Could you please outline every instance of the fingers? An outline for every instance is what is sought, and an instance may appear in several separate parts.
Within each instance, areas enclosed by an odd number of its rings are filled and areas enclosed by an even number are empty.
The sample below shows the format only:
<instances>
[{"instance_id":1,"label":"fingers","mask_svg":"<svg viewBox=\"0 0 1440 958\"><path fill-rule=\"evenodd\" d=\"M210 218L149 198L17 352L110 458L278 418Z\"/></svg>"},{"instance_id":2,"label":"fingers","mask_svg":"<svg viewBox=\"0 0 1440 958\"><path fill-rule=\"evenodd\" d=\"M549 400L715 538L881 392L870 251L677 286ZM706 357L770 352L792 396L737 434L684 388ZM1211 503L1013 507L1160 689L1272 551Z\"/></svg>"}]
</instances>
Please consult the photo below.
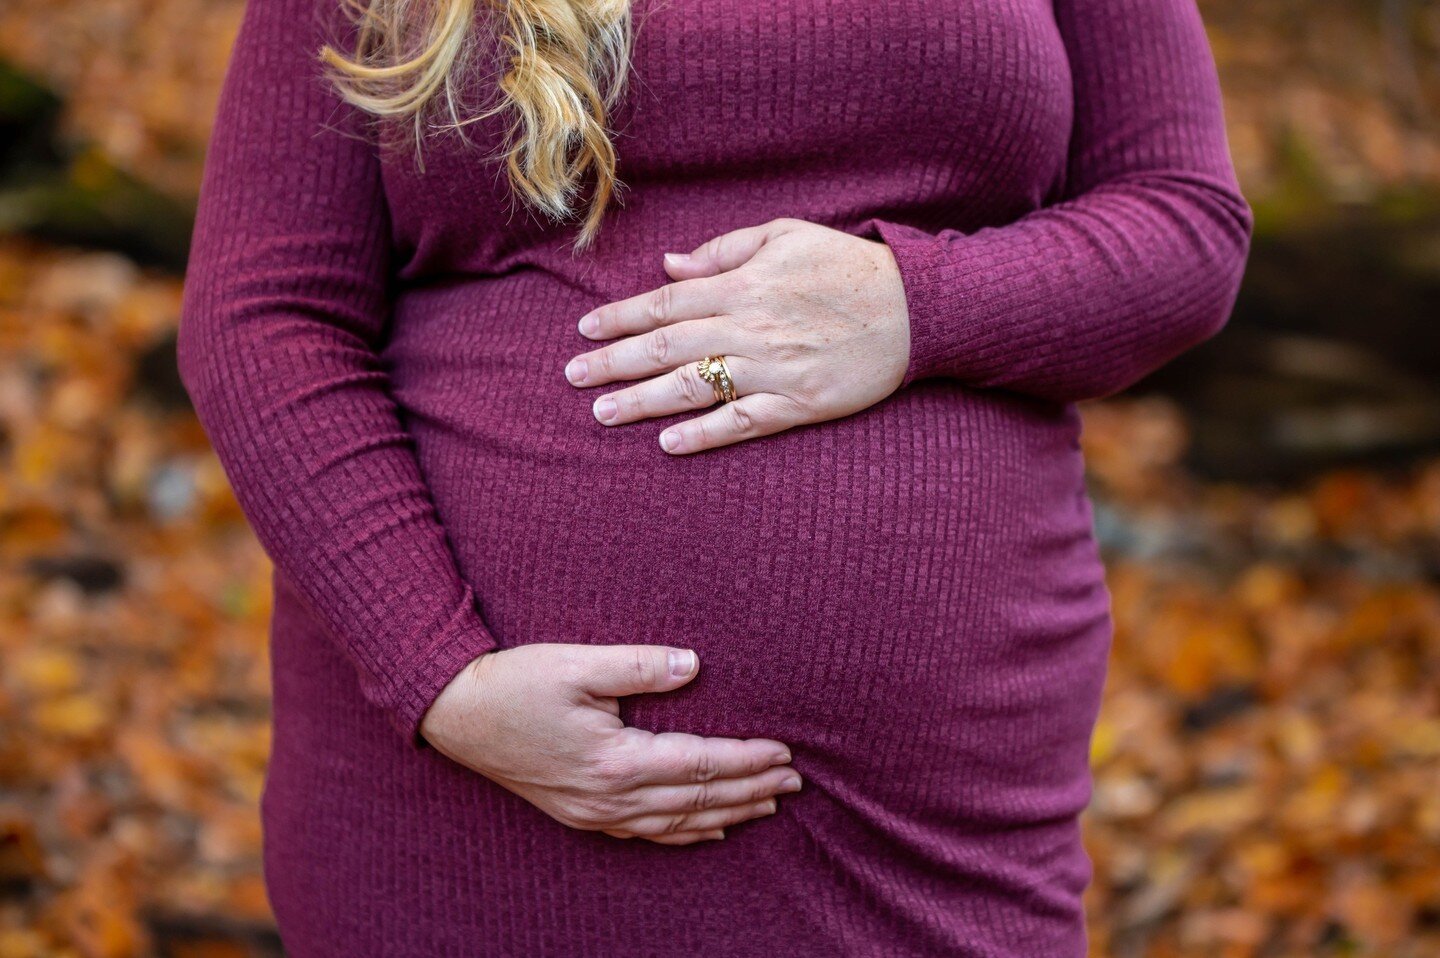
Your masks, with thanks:
<instances>
[{"instance_id":1,"label":"fingers","mask_svg":"<svg viewBox=\"0 0 1440 958\"><path fill-rule=\"evenodd\" d=\"M686 786L654 786L631 793L637 804L637 810L632 816L605 829L606 833L619 837L642 837L666 843L688 843L707 832L722 829L736 824L774 814L778 807L778 795L800 791L802 784L799 774L787 766L777 766L760 774L740 779L718 779Z\"/></svg>"},{"instance_id":2,"label":"fingers","mask_svg":"<svg viewBox=\"0 0 1440 958\"><path fill-rule=\"evenodd\" d=\"M806 225L803 221L787 218L781 218L758 226L740 229L716 236L690 253L667 253L663 259L667 273L677 280L689 278L712 276L733 270L749 261L768 242L783 234Z\"/></svg>"},{"instance_id":3,"label":"fingers","mask_svg":"<svg viewBox=\"0 0 1440 958\"><path fill-rule=\"evenodd\" d=\"M597 696L615 697L652 692L670 691L688 683L698 672L698 656L691 650L649 645L603 645L574 650L579 659L571 682L578 688Z\"/></svg>"},{"instance_id":4,"label":"fingers","mask_svg":"<svg viewBox=\"0 0 1440 958\"><path fill-rule=\"evenodd\" d=\"M797 219L781 218L758 226L740 229L714 237L690 253L666 253L663 260L667 273L676 281L645 293L599 307L582 317L578 325L581 334L592 339L609 339L652 330L684 321L724 313L737 287L724 275L747 263L765 244L786 233L811 225Z\"/></svg>"},{"instance_id":5,"label":"fingers","mask_svg":"<svg viewBox=\"0 0 1440 958\"><path fill-rule=\"evenodd\" d=\"M644 836L650 841L660 844L682 846L709 840L723 839L726 837L722 828L709 832L693 832L678 834L669 834L653 836ZM628 838L639 837L626 833L619 833L616 837Z\"/></svg>"},{"instance_id":6,"label":"fingers","mask_svg":"<svg viewBox=\"0 0 1440 958\"><path fill-rule=\"evenodd\" d=\"M731 301L734 285L731 279L723 277L699 277L664 285L642 294L601 306L582 317L578 324L579 332L587 338L601 340L648 331L722 313Z\"/></svg>"},{"instance_id":7,"label":"fingers","mask_svg":"<svg viewBox=\"0 0 1440 958\"><path fill-rule=\"evenodd\" d=\"M653 815L634 819L615 829L607 829L605 833L620 837L634 836L654 839L667 836L711 832L754 819L773 815L779 806L773 797L756 803L712 809L678 815Z\"/></svg>"},{"instance_id":8,"label":"fingers","mask_svg":"<svg viewBox=\"0 0 1440 958\"><path fill-rule=\"evenodd\" d=\"M790 751L772 740L711 739L683 733L656 734L633 728L620 729L618 743L604 754L592 770L597 776L582 798L569 800L555 817L571 827L602 831L621 838L643 837L669 844L685 844L717 836L709 834L741 822L775 813L779 795L801 790L801 775L788 766ZM723 772L762 766L758 772L720 778ZM645 785L643 780L659 778L661 783ZM740 748L735 746L764 746L764 750Z\"/></svg>"},{"instance_id":9,"label":"fingers","mask_svg":"<svg viewBox=\"0 0 1440 958\"><path fill-rule=\"evenodd\" d=\"M719 779L734 779L758 774L776 765L786 765L790 760L790 751L783 743L765 738L745 739L702 736L679 732L653 733L632 727L621 730L616 753L611 756L611 760L628 767L627 783L634 787L649 785L691 785Z\"/></svg>"},{"instance_id":10,"label":"fingers","mask_svg":"<svg viewBox=\"0 0 1440 958\"><path fill-rule=\"evenodd\" d=\"M592 412L602 424L614 426L660 416L706 408L717 402L713 386L700 376L697 363L689 362L664 375L655 377L631 387L603 395L592 406ZM737 391L758 392L776 387L763 372L763 366L743 357L726 356L725 362Z\"/></svg>"},{"instance_id":11,"label":"fingers","mask_svg":"<svg viewBox=\"0 0 1440 958\"><path fill-rule=\"evenodd\" d=\"M574 386L592 386L664 373L684 364L698 361L708 355L742 349L735 324L711 316L625 338L602 348L576 356L565 368L565 376Z\"/></svg>"},{"instance_id":12,"label":"fingers","mask_svg":"<svg viewBox=\"0 0 1440 958\"><path fill-rule=\"evenodd\" d=\"M633 793L640 809L631 817L607 829L607 833L621 837L648 837L695 834L774 814L778 807L777 795L799 791L802 787L801 776L791 768L779 766L757 775L739 779L718 779L686 786L656 786Z\"/></svg>"},{"instance_id":13,"label":"fingers","mask_svg":"<svg viewBox=\"0 0 1440 958\"><path fill-rule=\"evenodd\" d=\"M774 393L757 393L743 396L710 412L666 428L658 438L662 449L671 454L688 454L731 444L740 441L776 433L808 421L800 407L790 398Z\"/></svg>"},{"instance_id":14,"label":"fingers","mask_svg":"<svg viewBox=\"0 0 1440 958\"><path fill-rule=\"evenodd\" d=\"M633 817L671 816L710 809L753 805L779 795L799 791L802 787L801 775L788 765L776 765L754 775L679 785L655 785L640 788L631 793L636 804Z\"/></svg>"}]
</instances>

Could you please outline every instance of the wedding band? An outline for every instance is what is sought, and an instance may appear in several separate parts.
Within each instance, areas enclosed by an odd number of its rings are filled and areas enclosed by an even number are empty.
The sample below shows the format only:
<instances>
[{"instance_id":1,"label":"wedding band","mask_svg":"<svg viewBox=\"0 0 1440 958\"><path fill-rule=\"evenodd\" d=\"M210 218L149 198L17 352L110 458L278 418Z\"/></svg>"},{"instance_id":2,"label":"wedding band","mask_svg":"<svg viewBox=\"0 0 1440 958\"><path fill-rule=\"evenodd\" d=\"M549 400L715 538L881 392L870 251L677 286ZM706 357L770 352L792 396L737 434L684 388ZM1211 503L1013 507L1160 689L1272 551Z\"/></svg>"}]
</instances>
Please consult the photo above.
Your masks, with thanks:
<instances>
[{"instance_id":1,"label":"wedding band","mask_svg":"<svg viewBox=\"0 0 1440 958\"><path fill-rule=\"evenodd\" d=\"M717 402L726 403L736 399L733 382L723 356L708 356L698 362L698 372L702 379L711 384Z\"/></svg>"}]
</instances>

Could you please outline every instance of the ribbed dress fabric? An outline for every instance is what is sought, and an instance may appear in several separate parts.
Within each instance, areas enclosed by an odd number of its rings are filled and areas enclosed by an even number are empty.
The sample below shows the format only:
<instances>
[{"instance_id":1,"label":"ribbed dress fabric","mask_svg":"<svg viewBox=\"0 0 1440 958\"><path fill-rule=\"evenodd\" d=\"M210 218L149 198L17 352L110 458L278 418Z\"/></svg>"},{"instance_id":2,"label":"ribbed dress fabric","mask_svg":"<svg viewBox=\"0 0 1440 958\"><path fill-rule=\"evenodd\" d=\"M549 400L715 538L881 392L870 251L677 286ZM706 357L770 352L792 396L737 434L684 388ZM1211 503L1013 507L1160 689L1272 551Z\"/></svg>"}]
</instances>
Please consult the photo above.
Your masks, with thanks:
<instances>
[{"instance_id":1,"label":"ribbed dress fabric","mask_svg":"<svg viewBox=\"0 0 1440 958\"><path fill-rule=\"evenodd\" d=\"M326 83L315 51L354 38L338 0L250 0L227 74L204 177L180 329L180 372L248 519L275 564L273 750L262 801L266 880L284 944L293 956L609 956L932 955L1070 958L1086 952L1081 894L1091 874L1076 822L1090 795L1088 753L1112 625L1084 482L1076 401L1115 393L1224 326L1249 248L1251 217L1228 156L1215 67L1192 0L636 0L632 80L611 119L625 191L588 252L570 250L576 223L549 224L512 200L500 161L510 117L495 116L411 150L382 148L374 127ZM589 347L575 323L590 308L664 285L661 254L779 217L800 218L890 245L908 301L913 346L902 389L860 414L693 456L666 456L656 437L676 416L607 429L561 370ZM807 784L771 817L732 828L726 840L679 848L570 829L431 748L417 733L425 709L464 664L485 651L538 642L653 643L696 648L702 671L680 691L622 699L622 718L640 728L784 740ZM472 105L491 104L502 55L485 45L466 78ZM493 10L478 4L477 36L494 36Z\"/></svg>"}]
</instances>

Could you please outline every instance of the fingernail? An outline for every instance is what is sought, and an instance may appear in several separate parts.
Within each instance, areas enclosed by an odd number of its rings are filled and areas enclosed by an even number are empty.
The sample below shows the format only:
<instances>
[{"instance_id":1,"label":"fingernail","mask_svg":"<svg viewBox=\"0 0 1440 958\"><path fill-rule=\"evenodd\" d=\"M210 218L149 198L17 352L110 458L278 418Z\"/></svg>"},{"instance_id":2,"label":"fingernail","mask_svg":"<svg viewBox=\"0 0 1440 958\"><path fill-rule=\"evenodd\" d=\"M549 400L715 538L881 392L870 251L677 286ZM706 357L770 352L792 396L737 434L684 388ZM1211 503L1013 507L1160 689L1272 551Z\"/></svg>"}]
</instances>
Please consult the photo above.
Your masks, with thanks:
<instances>
[{"instance_id":1,"label":"fingernail","mask_svg":"<svg viewBox=\"0 0 1440 958\"><path fill-rule=\"evenodd\" d=\"M778 807L778 803L774 799L770 799L763 803L762 813L767 815L776 813Z\"/></svg>"},{"instance_id":2,"label":"fingernail","mask_svg":"<svg viewBox=\"0 0 1440 958\"><path fill-rule=\"evenodd\" d=\"M611 398L605 397L596 401L593 407L593 411L595 416L600 422L608 424L613 420L618 411L617 405Z\"/></svg>"},{"instance_id":3,"label":"fingernail","mask_svg":"<svg viewBox=\"0 0 1440 958\"><path fill-rule=\"evenodd\" d=\"M592 314L587 314L579 320L578 327L581 333L587 335L593 335L598 331L599 325L598 318Z\"/></svg>"},{"instance_id":4,"label":"fingernail","mask_svg":"<svg viewBox=\"0 0 1440 958\"><path fill-rule=\"evenodd\" d=\"M691 258L689 253L668 252L663 255L667 262L677 265L687 263Z\"/></svg>"},{"instance_id":5,"label":"fingernail","mask_svg":"<svg viewBox=\"0 0 1440 958\"><path fill-rule=\"evenodd\" d=\"M783 793L797 792L802 788L802 780L797 776L792 776L785 779L780 786L779 791Z\"/></svg>"},{"instance_id":6,"label":"fingernail","mask_svg":"<svg viewBox=\"0 0 1440 958\"><path fill-rule=\"evenodd\" d=\"M792 759L790 752L786 751L778 752L773 760L772 764L788 764Z\"/></svg>"},{"instance_id":7,"label":"fingernail","mask_svg":"<svg viewBox=\"0 0 1440 958\"><path fill-rule=\"evenodd\" d=\"M668 658L669 667L672 677L681 678L689 676L695 670L697 658L694 652L689 650L670 650Z\"/></svg>"},{"instance_id":8,"label":"fingernail","mask_svg":"<svg viewBox=\"0 0 1440 958\"><path fill-rule=\"evenodd\" d=\"M568 380L573 384L578 384L584 381L587 371L587 364L585 360L577 358L571 361L565 368L565 374Z\"/></svg>"},{"instance_id":9,"label":"fingernail","mask_svg":"<svg viewBox=\"0 0 1440 958\"><path fill-rule=\"evenodd\" d=\"M670 452L676 451L679 447L681 438L679 432L672 430L665 430L660 437L660 443L665 451Z\"/></svg>"}]
</instances>

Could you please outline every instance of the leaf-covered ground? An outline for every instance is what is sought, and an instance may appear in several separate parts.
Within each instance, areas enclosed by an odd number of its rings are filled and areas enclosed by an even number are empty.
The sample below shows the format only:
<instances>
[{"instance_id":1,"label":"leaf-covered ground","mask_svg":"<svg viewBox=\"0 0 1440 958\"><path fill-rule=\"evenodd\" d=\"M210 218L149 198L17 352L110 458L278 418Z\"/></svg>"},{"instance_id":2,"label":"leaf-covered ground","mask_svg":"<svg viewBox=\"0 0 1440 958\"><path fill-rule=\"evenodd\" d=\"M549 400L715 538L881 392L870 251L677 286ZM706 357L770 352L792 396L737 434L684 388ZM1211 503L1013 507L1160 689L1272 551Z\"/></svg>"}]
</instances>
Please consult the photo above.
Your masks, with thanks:
<instances>
[{"instance_id":1,"label":"leaf-covered ground","mask_svg":"<svg viewBox=\"0 0 1440 958\"><path fill-rule=\"evenodd\" d=\"M1355 471L1325 475L1296 488L1271 490L1196 482L1179 464L1188 439L1181 413L1163 399L1128 399L1087 406L1085 441L1118 625L1109 688L1093 747L1097 789L1085 824L1096 875L1089 902L1096 956L1432 956L1440 953L1440 460L1388 473ZM180 291L175 279L145 275L121 257L0 241L0 951L0 957L278 954L260 876L257 806L268 748L267 569L176 382L171 349Z\"/></svg>"}]
</instances>

